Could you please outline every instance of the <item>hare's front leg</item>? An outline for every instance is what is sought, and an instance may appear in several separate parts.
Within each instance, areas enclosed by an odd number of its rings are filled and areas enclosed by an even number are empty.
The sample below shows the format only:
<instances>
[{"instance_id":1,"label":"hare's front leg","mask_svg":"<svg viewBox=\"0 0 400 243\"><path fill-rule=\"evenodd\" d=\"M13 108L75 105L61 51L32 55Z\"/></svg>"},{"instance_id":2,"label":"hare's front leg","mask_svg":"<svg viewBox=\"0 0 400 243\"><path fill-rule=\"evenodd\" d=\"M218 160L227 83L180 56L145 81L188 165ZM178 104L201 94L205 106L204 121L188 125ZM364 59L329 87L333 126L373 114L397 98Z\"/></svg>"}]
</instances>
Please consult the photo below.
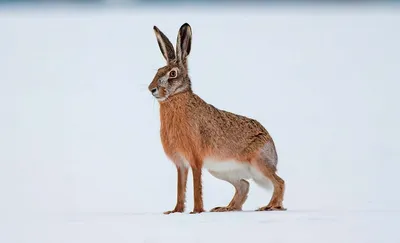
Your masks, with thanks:
<instances>
[{"instance_id":1,"label":"hare's front leg","mask_svg":"<svg viewBox=\"0 0 400 243\"><path fill-rule=\"evenodd\" d=\"M195 168L196 167L192 167L193 178L194 194L194 210L190 213L193 214L200 213L204 212L203 204L202 191L202 183L201 179L202 175L202 171L201 167Z\"/></svg>"},{"instance_id":2,"label":"hare's front leg","mask_svg":"<svg viewBox=\"0 0 400 243\"><path fill-rule=\"evenodd\" d=\"M185 208L186 189L188 172L188 168L184 166L179 166L177 165L177 202L175 207L173 210L164 212L164 214L167 214L180 212L180 213L184 212Z\"/></svg>"}]
</instances>

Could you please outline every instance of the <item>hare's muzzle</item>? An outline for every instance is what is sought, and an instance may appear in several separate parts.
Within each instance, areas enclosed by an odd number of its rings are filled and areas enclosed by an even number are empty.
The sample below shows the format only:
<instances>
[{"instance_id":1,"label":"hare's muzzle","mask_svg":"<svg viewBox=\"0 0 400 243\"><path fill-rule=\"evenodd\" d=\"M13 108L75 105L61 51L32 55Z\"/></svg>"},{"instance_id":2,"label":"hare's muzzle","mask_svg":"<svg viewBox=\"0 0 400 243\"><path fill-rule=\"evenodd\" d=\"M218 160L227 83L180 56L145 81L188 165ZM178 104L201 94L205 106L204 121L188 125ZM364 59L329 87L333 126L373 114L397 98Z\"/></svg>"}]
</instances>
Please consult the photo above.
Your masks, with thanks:
<instances>
[{"instance_id":1,"label":"hare's muzzle","mask_svg":"<svg viewBox=\"0 0 400 243\"><path fill-rule=\"evenodd\" d=\"M152 93L153 97L157 98L157 99L161 98L159 96L159 92L158 87L153 87L155 88L150 88L150 92Z\"/></svg>"}]
</instances>

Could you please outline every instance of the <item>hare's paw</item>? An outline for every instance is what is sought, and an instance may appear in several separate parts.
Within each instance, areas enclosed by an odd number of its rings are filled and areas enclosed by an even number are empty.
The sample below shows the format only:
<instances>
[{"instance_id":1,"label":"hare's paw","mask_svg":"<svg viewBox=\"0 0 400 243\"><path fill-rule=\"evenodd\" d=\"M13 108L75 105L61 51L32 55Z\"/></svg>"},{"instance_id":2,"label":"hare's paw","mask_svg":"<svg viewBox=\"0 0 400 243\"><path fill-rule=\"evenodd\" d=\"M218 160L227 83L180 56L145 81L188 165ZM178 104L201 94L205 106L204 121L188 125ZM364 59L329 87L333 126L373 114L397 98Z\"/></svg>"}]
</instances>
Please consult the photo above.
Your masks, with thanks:
<instances>
[{"instance_id":1,"label":"hare's paw","mask_svg":"<svg viewBox=\"0 0 400 243\"><path fill-rule=\"evenodd\" d=\"M173 210L164 212L164 214L179 213L183 213L184 212L184 208L176 208Z\"/></svg>"},{"instance_id":2,"label":"hare's paw","mask_svg":"<svg viewBox=\"0 0 400 243\"><path fill-rule=\"evenodd\" d=\"M195 209L191 212L189 213L192 214L199 214L205 212L205 210L203 209Z\"/></svg>"},{"instance_id":3,"label":"hare's paw","mask_svg":"<svg viewBox=\"0 0 400 243\"><path fill-rule=\"evenodd\" d=\"M237 211L241 211L241 209L227 206L228 207L216 207L210 210L210 212L222 212Z\"/></svg>"},{"instance_id":4,"label":"hare's paw","mask_svg":"<svg viewBox=\"0 0 400 243\"><path fill-rule=\"evenodd\" d=\"M287 209L282 206L268 206L270 205L262 207L261 207L256 210L257 211L286 211Z\"/></svg>"},{"instance_id":5,"label":"hare's paw","mask_svg":"<svg viewBox=\"0 0 400 243\"><path fill-rule=\"evenodd\" d=\"M165 214L178 213L183 213L183 209L182 211L180 210L170 210L172 211L167 211L163 213Z\"/></svg>"}]
</instances>

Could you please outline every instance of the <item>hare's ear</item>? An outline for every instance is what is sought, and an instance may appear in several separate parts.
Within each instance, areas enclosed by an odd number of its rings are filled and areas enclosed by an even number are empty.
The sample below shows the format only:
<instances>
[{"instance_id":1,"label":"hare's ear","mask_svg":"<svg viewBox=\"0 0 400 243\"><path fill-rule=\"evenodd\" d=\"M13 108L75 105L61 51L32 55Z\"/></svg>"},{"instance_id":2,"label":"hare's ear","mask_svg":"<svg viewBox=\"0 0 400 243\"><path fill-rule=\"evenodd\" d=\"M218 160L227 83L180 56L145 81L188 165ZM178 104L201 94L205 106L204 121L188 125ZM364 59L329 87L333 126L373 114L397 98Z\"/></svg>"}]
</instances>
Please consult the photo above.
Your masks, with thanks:
<instances>
[{"instance_id":1,"label":"hare's ear","mask_svg":"<svg viewBox=\"0 0 400 243\"><path fill-rule=\"evenodd\" d=\"M191 49L192 35L192 31L190 26L187 22L181 26L181 27L178 33L176 49L176 54L178 61L184 62L185 64L187 56L190 54Z\"/></svg>"},{"instance_id":2,"label":"hare's ear","mask_svg":"<svg viewBox=\"0 0 400 243\"><path fill-rule=\"evenodd\" d=\"M156 36L159 47L163 55L167 62L170 62L176 59L175 54L174 48L172 44L166 36L155 26L153 28Z\"/></svg>"}]
</instances>

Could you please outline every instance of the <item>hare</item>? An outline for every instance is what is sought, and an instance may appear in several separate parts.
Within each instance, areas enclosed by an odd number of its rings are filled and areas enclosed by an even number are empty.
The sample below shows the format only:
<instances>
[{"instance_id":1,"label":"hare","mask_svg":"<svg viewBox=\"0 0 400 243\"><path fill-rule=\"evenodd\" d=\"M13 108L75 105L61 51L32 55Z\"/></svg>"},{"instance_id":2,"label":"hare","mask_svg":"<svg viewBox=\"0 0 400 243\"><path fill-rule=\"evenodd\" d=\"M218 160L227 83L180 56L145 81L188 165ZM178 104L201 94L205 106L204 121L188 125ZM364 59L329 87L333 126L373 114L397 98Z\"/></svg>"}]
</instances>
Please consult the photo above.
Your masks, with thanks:
<instances>
[{"instance_id":1,"label":"hare","mask_svg":"<svg viewBox=\"0 0 400 243\"><path fill-rule=\"evenodd\" d=\"M271 189L271 181L273 186L273 194L268 205L261 207L255 211L286 210L282 205L286 183L277 174L277 154L273 140L265 128L256 120L215 108L213 105L207 103L192 91L190 78L188 74L188 64L187 59L191 50L192 32L190 25L186 23L179 29L176 46L176 51L167 37L155 26L153 27L160 50L167 62L166 66L159 68L148 88L152 95L158 100L160 107L160 133L163 149L168 158L175 164L177 172L177 201L174 210L163 212L166 214L184 212L185 208L186 188L189 167L193 174L194 197L194 208L191 214L204 212L202 192L202 168L206 169L215 177L233 185L236 191L228 206L212 208L211 212L241 211L249 191L249 184L248 179L252 179L259 185L267 189Z\"/></svg>"}]
</instances>

